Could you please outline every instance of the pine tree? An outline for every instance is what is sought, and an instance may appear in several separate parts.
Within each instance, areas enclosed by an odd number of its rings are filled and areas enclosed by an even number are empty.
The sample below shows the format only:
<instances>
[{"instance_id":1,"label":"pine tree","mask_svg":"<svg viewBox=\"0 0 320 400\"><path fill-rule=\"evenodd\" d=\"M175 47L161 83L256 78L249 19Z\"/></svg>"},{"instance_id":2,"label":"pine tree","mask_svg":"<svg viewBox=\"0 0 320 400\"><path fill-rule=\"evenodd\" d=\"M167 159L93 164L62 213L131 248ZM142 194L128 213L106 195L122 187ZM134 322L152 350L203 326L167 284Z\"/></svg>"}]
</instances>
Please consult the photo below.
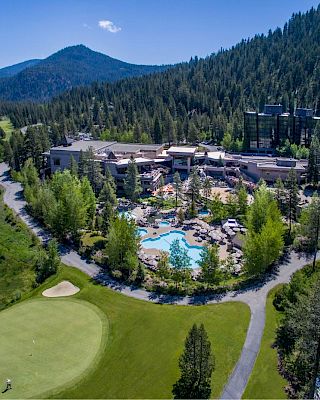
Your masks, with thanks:
<instances>
[{"instance_id":1,"label":"pine tree","mask_svg":"<svg viewBox=\"0 0 320 400\"><path fill-rule=\"evenodd\" d=\"M206 177L203 183L203 191L205 199L206 199L206 203L208 203L208 200L211 194L212 188L212 182L210 178L208 177Z\"/></svg>"},{"instance_id":2,"label":"pine tree","mask_svg":"<svg viewBox=\"0 0 320 400\"><path fill-rule=\"evenodd\" d=\"M286 205L286 197L285 188L282 180L279 176L276 180L275 185L275 199L281 212L284 214L286 210L285 211Z\"/></svg>"},{"instance_id":3,"label":"pine tree","mask_svg":"<svg viewBox=\"0 0 320 400\"><path fill-rule=\"evenodd\" d=\"M298 188L296 172L292 169L291 169L286 180L285 185L287 191L286 196L286 205L287 215L289 222L289 236L291 233L292 225L292 221L295 221L297 217L297 211L299 200Z\"/></svg>"},{"instance_id":4,"label":"pine tree","mask_svg":"<svg viewBox=\"0 0 320 400\"><path fill-rule=\"evenodd\" d=\"M319 137L314 136L312 139L309 152L308 166L307 175L307 181L314 185L317 185L319 181L319 177L320 155L320 142L318 138Z\"/></svg>"},{"instance_id":5,"label":"pine tree","mask_svg":"<svg viewBox=\"0 0 320 400\"><path fill-rule=\"evenodd\" d=\"M70 171L72 176L77 177L78 175L78 165L73 156L74 155L71 155L70 160Z\"/></svg>"},{"instance_id":6,"label":"pine tree","mask_svg":"<svg viewBox=\"0 0 320 400\"><path fill-rule=\"evenodd\" d=\"M211 377L214 370L215 364L214 356L212 355L211 344L203 324L201 324L199 328L194 324L186 337L184 351L179 360L179 364L181 375L178 381L174 384L172 392L175 399L209 399L211 392Z\"/></svg>"},{"instance_id":7,"label":"pine tree","mask_svg":"<svg viewBox=\"0 0 320 400\"><path fill-rule=\"evenodd\" d=\"M139 174L138 171L137 166L134 159L132 158L129 162L126 177L124 183L124 188L126 196L133 202L137 201L142 191Z\"/></svg>"},{"instance_id":8,"label":"pine tree","mask_svg":"<svg viewBox=\"0 0 320 400\"><path fill-rule=\"evenodd\" d=\"M317 194L314 194L311 201L310 205L303 210L300 219L300 227L302 235L308 240L310 249L313 253L313 269L315 269L316 263L316 259L320 242L319 244L320 234L320 200Z\"/></svg>"},{"instance_id":9,"label":"pine tree","mask_svg":"<svg viewBox=\"0 0 320 400\"><path fill-rule=\"evenodd\" d=\"M173 182L175 191L175 208L177 208L178 204L178 197L180 193L182 187L182 183L179 172L177 170L174 174L173 178Z\"/></svg>"},{"instance_id":10,"label":"pine tree","mask_svg":"<svg viewBox=\"0 0 320 400\"><path fill-rule=\"evenodd\" d=\"M86 175L87 176L95 194L97 195L100 191L102 187L103 183L103 176L101 171L101 167L100 162L96 161L93 149L91 146L86 153L85 159L86 161L87 170Z\"/></svg>"},{"instance_id":11,"label":"pine tree","mask_svg":"<svg viewBox=\"0 0 320 400\"><path fill-rule=\"evenodd\" d=\"M157 143L162 143L162 132L160 122L158 117L157 115L154 122L153 135L154 143L159 144Z\"/></svg>"},{"instance_id":12,"label":"pine tree","mask_svg":"<svg viewBox=\"0 0 320 400\"><path fill-rule=\"evenodd\" d=\"M111 204L107 202L104 206L101 213L101 220L102 218L101 225L102 234L107 235L111 222L114 217L114 210Z\"/></svg>"},{"instance_id":13,"label":"pine tree","mask_svg":"<svg viewBox=\"0 0 320 400\"><path fill-rule=\"evenodd\" d=\"M281 324L277 331L277 344L281 358L281 364L286 376L291 384L290 393L292 398L306 398L311 399L315 398L316 383L319 376L320 365L320 282L318 278L314 284L310 287L304 284L303 291L299 295L294 303L290 303L286 306L284 316L281 321ZM309 286L310 284L310 275L309 277Z\"/></svg>"},{"instance_id":14,"label":"pine tree","mask_svg":"<svg viewBox=\"0 0 320 400\"><path fill-rule=\"evenodd\" d=\"M78 175L80 179L83 177L87 175L87 164L86 155L81 149L79 154L78 171Z\"/></svg>"},{"instance_id":15,"label":"pine tree","mask_svg":"<svg viewBox=\"0 0 320 400\"><path fill-rule=\"evenodd\" d=\"M110 181L111 180L106 180L104 183L104 184L99 196L99 201L105 204L107 203L111 205L113 207L117 205L117 199L114 187Z\"/></svg>"},{"instance_id":16,"label":"pine tree","mask_svg":"<svg viewBox=\"0 0 320 400\"><path fill-rule=\"evenodd\" d=\"M189 189L191 196L192 202L193 202L199 199L200 194L201 184L200 178L197 171L196 167L193 167L190 175L189 182Z\"/></svg>"}]
</instances>

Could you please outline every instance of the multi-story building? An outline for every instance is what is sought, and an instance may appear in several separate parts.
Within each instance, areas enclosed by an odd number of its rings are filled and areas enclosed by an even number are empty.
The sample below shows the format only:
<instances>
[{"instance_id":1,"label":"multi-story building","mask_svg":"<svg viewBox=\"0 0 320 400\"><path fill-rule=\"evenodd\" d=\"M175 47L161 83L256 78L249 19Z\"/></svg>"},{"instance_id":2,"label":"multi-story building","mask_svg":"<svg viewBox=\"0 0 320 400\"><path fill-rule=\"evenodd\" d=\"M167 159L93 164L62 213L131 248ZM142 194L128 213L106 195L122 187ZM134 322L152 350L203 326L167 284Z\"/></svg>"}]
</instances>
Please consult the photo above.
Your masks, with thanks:
<instances>
[{"instance_id":1,"label":"multi-story building","mask_svg":"<svg viewBox=\"0 0 320 400\"><path fill-rule=\"evenodd\" d=\"M284 181L292 168L296 171L298 180L302 181L306 175L307 161L303 160L286 159L260 155L250 156L251 155L229 154L221 150L211 148L206 151L199 151L196 147L180 146L173 146L165 150L163 145L128 144L115 142L108 142L93 140L81 140L72 142L66 141L64 146L53 147L46 155L52 173L70 167L71 156L79 163L81 151L93 150L95 161L101 164L102 170L109 169L116 182L118 190L122 189L128 166L131 160L134 159L139 173L142 186L145 192L152 192L159 187L161 177L178 171L183 178L187 177L194 166L198 169L200 176L210 176L221 179L225 179L229 177L242 175L257 182L261 177L271 184L280 176Z\"/></svg>"},{"instance_id":2,"label":"multi-story building","mask_svg":"<svg viewBox=\"0 0 320 400\"><path fill-rule=\"evenodd\" d=\"M81 151L83 152L87 151L91 148L94 154L96 162L100 163L103 171L107 166L115 179L119 189L123 188L123 181L126 175L128 165L131 159L134 158L139 172L142 186L145 191L153 191L159 187L161 172L165 169L161 165L161 161L165 161L159 156L163 151L163 145L149 144L127 144L123 143L94 140L79 140L68 142L63 146L52 147L46 155L50 166L51 173L70 167L71 157L78 163L80 158Z\"/></svg>"},{"instance_id":3,"label":"multi-story building","mask_svg":"<svg viewBox=\"0 0 320 400\"><path fill-rule=\"evenodd\" d=\"M315 125L320 118L314 117L313 109L301 108L297 108L292 116L290 113L284 113L282 105L265 105L263 113L249 111L244 113L244 143L246 151L261 152L270 152L278 146L282 144L288 139L290 143L301 144L309 147Z\"/></svg>"}]
</instances>

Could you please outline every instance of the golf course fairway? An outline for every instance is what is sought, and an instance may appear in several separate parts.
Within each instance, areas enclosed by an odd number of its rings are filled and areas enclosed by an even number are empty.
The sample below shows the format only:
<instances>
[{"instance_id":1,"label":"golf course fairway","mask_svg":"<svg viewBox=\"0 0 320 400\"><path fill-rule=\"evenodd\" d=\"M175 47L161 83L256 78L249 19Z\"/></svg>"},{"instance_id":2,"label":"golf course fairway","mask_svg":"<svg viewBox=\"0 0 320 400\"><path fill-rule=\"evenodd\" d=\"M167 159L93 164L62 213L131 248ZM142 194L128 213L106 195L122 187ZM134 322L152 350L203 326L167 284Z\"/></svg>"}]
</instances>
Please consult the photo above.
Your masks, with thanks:
<instances>
[{"instance_id":1,"label":"golf course fairway","mask_svg":"<svg viewBox=\"0 0 320 400\"><path fill-rule=\"evenodd\" d=\"M0 313L0 375L1 393L5 388L4 382L9 377L12 381L13 389L1 394L1 398L34 398L49 392L54 389L71 384L95 364L99 351L106 341L107 335L107 319L96 307L86 301L65 299L47 299L38 298L23 302Z\"/></svg>"}]
</instances>

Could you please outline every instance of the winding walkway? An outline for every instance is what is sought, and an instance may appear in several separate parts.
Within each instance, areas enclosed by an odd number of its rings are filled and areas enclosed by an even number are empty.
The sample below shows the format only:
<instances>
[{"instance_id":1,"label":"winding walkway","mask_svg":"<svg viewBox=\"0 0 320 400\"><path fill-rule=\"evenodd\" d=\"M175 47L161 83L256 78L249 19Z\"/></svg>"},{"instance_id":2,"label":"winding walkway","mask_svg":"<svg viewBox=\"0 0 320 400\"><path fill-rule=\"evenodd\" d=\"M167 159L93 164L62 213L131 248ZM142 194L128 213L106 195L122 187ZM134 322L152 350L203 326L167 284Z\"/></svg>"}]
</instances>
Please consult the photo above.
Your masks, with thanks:
<instances>
[{"instance_id":1,"label":"winding walkway","mask_svg":"<svg viewBox=\"0 0 320 400\"><path fill-rule=\"evenodd\" d=\"M300 257L295 253L291 253L286 261L278 267L278 271L266 277L265 282L237 292L231 292L224 295L188 297L154 294L141 289L132 288L118 283L100 273L100 269L96 264L87 262L79 256L77 252L65 246L60 246L61 261L65 264L77 268L92 277L98 277L102 284L123 294L137 299L159 303L186 305L213 304L230 301L237 301L245 303L251 308L251 318L246 338L241 355L221 395L221 399L240 399L245 389L259 351L265 323L265 305L268 292L278 284L289 282L291 275L296 271L302 268L308 261L305 257ZM6 164L0 162L0 184L5 188L4 201L8 206L14 210L42 241L50 240L50 234L37 224L31 216L25 210L26 203L23 197L21 184L11 181L8 174L8 168Z\"/></svg>"}]
</instances>

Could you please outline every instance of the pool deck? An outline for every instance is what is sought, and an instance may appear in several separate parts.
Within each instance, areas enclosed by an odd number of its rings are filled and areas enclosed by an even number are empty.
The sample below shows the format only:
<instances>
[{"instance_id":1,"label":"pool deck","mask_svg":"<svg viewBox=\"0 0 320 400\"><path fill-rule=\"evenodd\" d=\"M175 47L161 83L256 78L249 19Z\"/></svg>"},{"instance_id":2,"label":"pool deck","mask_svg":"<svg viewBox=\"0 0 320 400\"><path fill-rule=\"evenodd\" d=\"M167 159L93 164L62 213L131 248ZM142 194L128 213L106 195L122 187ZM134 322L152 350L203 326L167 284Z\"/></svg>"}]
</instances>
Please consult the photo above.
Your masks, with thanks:
<instances>
[{"instance_id":1,"label":"pool deck","mask_svg":"<svg viewBox=\"0 0 320 400\"><path fill-rule=\"evenodd\" d=\"M171 231L175 230L184 232L185 236L184 237L189 245L196 246L203 246L209 242L205 240L201 241L203 242L198 242L193 234L197 231L193 229L183 230L182 227L174 227L170 225L169 226L156 228L150 227L142 228L147 230L149 232L146 234L141 236L141 241L148 238L155 238L165 233L169 233ZM222 259L226 259L228 255L227 248L227 244L219 245L219 257ZM152 255L159 255L161 250L155 249L146 249L142 247L145 254Z\"/></svg>"}]
</instances>

